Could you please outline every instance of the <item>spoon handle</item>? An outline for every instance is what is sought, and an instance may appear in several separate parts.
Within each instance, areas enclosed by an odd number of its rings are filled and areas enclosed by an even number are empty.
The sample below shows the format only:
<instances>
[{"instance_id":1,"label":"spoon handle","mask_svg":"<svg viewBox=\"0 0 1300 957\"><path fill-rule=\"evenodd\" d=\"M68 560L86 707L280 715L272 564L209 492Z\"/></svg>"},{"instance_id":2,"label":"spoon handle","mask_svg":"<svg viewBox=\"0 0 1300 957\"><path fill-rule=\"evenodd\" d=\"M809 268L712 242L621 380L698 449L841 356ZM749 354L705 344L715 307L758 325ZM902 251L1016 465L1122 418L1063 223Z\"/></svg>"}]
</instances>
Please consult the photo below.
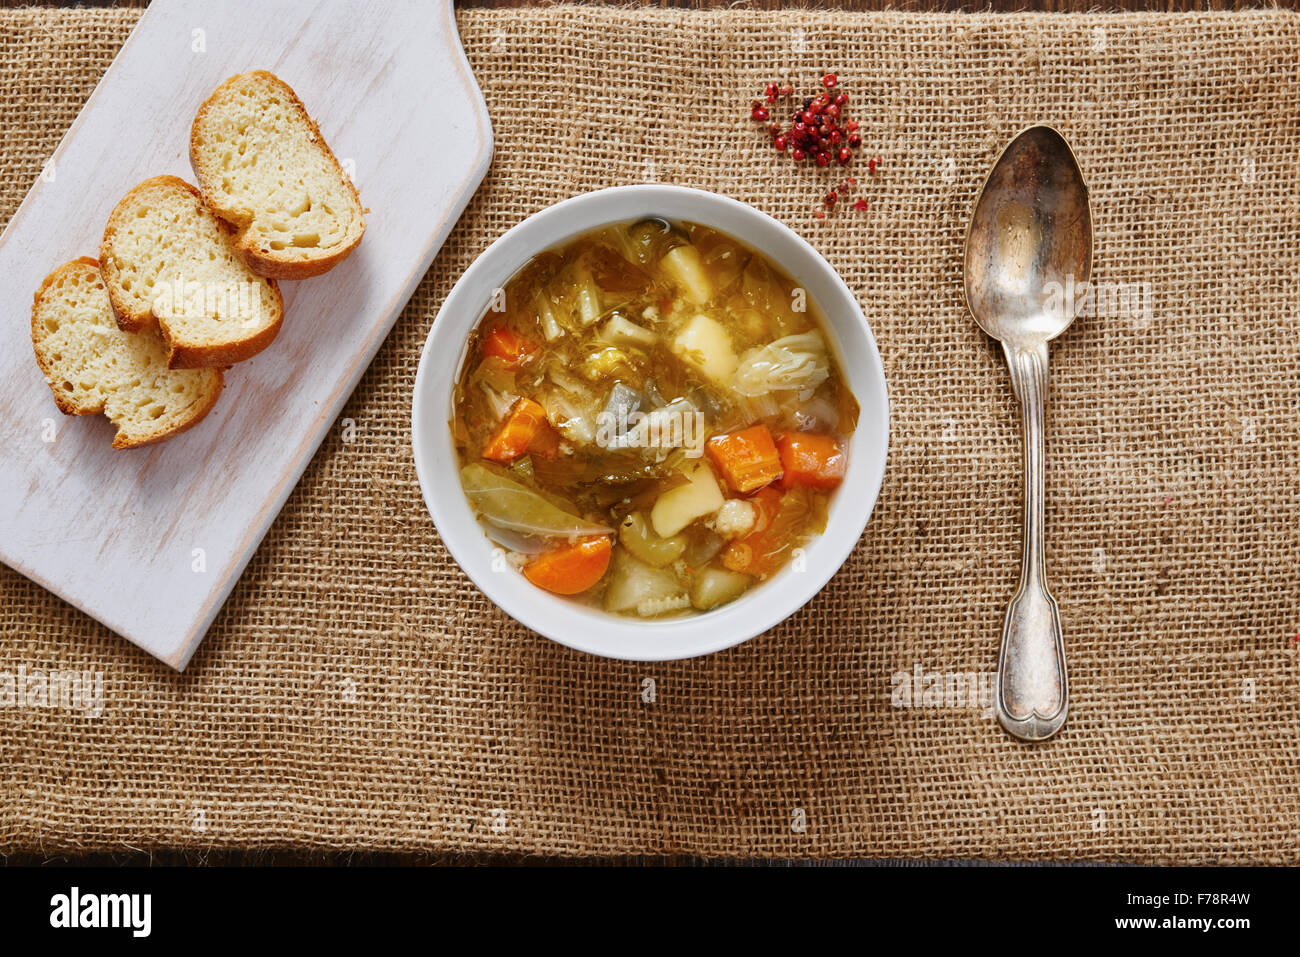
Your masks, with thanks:
<instances>
[{"instance_id":1,"label":"spoon handle","mask_svg":"<svg viewBox=\"0 0 1300 957\"><path fill-rule=\"evenodd\" d=\"M1009 733L1024 740L1039 741L1054 735L1065 722L1068 709L1068 689L1063 642L1058 607L1047 586L1043 544L1044 522L1044 420L1048 375L1048 347L1045 341L1027 345L1003 344L1015 391L1021 403L1024 445L1024 500L1022 568L1019 586L1008 607L999 660L996 705L999 721Z\"/></svg>"}]
</instances>

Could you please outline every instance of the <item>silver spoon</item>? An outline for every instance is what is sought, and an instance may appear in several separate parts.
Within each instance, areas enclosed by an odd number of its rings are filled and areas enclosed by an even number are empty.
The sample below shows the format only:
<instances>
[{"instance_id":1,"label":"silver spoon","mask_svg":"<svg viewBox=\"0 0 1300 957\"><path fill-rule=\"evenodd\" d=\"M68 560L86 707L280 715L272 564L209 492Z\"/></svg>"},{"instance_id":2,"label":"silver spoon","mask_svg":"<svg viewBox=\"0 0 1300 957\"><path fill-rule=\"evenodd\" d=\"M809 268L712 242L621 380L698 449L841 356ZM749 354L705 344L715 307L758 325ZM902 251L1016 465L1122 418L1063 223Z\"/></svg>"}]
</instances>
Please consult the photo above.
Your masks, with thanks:
<instances>
[{"instance_id":1,"label":"silver spoon","mask_svg":"<svg viewBox=\"0 0 1300 957\"><path fill-rule=\"evenodd\" d=\"M969 310L982 330L1002 342L1016 395L1021 402L1024 437L1024 493L1022 569L1019 586L1009 605L1002 636L995 705L1001 726L1018 738L1034 741L1049 738L1063 726L1068 712L1068 683L1058 606L1047 588L1043 541L1044 509L1044 417L1048 379L1048 341L1063 333L1074 317L1073 289L1090 278L1092 230L1088 191L1073 153L1061 134L1048 126L1033 126L1013 138L991 170L972 215L965 248L965 295Z\"/></svg>"}]
</instances>

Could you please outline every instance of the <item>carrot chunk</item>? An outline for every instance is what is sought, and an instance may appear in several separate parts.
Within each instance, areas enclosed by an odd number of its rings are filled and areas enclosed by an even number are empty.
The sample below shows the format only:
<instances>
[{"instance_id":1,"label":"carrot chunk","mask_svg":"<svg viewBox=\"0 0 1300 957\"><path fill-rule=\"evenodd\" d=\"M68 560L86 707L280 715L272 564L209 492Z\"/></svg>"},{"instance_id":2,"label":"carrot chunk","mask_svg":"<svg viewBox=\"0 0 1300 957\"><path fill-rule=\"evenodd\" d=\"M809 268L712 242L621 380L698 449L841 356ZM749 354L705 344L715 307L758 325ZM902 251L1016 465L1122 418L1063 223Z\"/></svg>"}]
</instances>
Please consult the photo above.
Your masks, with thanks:
<instances>
[{"instance_id":1,"label":"carrot chunk","mask_svg":"<svg viewBox=\"0 0 1300 957\"><path fill-rule=\"evenodd\" d=\"M497 357L508 369L517 369L534 353L535 344L504 326L495 326L488 331L482 342L482 352L485 357Z\"/></svg>"},{"instance_id":2,"label":"carrot chunk","mask_svg":"<svg viewBox=\"0 0 1300 957\"><path fill-rule=\"evenodd\" d=\"M746 494L761 488L780 478L782 474L782 464L771 433L765 425L758 424L744 430L726 435L715 436L706 443L706 453L735 492Z\"/></svg>"},{"instance_id":3,"label":"carrot chunk","mask_svg":"<svg viewBox=\"0 0 1300 957\"><path fill-rule=\"evenodd\" d=\"M841 482L845 473L847 461L843 450L838 441L831 436L817 433L800 432L783 434L776 442L783 471L780 485L786 489L796 485L823 490L835 489Z\"/></svg>"},{"instance_id":4,"label":"carrot chunk","mask_svg":"<svg viewBox=\"0 0 1300 957\"><path fill-rule=\"evenodd\" d=\"M512 405L495 433L484 448L482 457L504 464L512 462L536 446L540 454L554 453L547 434L554 436L544 408L532 399L521 397Z\"/></svg>"},{"instance_id":5,"label":"carrot chunk","mask_svg":"<svg viewBox=\"0 0 1300 957\"><path fill-rule=\"evenodd\" d=\"M539 555L523 567L523 573L534 585L556 594L571 595L588 590L599 582L609 566L612 549L611 539L607 536L597 536L549 550Z\"/></svg>"},{"instance_id":6,"label":"carrot chunk","mask_svg":"<svg viewBox=\"0 0 1300 957\"><path fill-rule=\"evenodd\" d=\"M774 522L781 510L782 494L768 485L747 500L756 510L756 521L754 526L747 534L728 543L723 549L722 560L725 567L734 571L760 576L774 570L774 564L768 557L779 547L778 537L781 529L774 527Z\"/></svg>"},{"instance_id":7,"label":"carrot chunk","mask_svg":"<svg viewBox=\"0 0 1300 957\"><path fill-rule=\"evenodd\" d=\"M551 425L545 417L538 426L533 438L528 444L527 451L532 455L547 459L553 459L557 457L560 450L561 436Z\"/></svg>"}]
</instances>

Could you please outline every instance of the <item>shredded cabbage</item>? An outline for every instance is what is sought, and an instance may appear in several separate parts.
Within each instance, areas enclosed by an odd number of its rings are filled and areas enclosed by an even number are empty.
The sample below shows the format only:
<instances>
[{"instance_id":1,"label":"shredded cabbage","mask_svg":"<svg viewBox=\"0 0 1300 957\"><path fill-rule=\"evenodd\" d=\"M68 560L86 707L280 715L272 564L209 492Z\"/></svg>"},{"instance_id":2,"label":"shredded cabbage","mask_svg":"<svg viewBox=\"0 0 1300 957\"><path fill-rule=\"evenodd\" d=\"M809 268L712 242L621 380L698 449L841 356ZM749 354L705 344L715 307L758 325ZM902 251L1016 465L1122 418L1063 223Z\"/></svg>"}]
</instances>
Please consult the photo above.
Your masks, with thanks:
<instances>
[{"instance_id":1,"label":"shredded cabbage","mask_svg":"<svg viewBox=\"0 0 1300 957\"><path fill-rule=\"evenodd\" d=\"M584 406L574 401L568 396L557 392L549 396L545 404L550 422L565 438L577 445L588 445L596 439L596 416L588 411Z\"/></svg>"},{"instance_id":2,"label":"shredded cabbage","mask_svg":"<svg viewBox=\"0 0 1300 957\"><path fill-rule=\"evenodd\" d=\"M501 420L520 397L515 394L496 390L487 381L483 381L478 384L487 397L489 407L497 420Z\"/></svg>"},{"instance_id":3,"label":"shredded cabbage","mask_svg":"<svg viewBox=\"0 0 1300 957\"><path fill-rule=\"evenodd\" d=\"M804 401L829 377L830 369L826 345L819 331L815 330L784 337L766 345L749 350L741 359L731 381L732 388L743 396L754 397L777 391L796 391Z\"/></svg>"}]
</instances>

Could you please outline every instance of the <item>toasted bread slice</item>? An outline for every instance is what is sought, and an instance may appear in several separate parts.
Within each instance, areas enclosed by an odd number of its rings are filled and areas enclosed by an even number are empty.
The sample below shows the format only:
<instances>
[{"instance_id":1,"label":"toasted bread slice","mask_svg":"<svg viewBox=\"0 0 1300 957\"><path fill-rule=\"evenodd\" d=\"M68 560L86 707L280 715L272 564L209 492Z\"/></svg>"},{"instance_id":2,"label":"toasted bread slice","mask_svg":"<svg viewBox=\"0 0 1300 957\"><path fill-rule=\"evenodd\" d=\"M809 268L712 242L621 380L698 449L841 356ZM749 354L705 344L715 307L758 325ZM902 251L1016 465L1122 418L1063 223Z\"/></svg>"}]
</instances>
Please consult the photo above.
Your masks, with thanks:
<instances>
[{"instance_id":1,"label":"toasted bread slice","mask_svg":"<svg viewBox=\"0 0 1300 957\"><path fill-rule=\"evenodd\" d=\"M131 332L119 329L97 260L85 257L66 263L47 276L34 297L30 329L36 358L61 411L70 415L105 414L118 428L112 447L126 449L161 441L194 426L212 409L223 387L223 373L216 369L174 370L168 368L168 348L157 328Z\"/></svg>"},{"instance_id":2,"label":"toasted bread slice","mask_svg":"<svg viewBox=\"0 0 1300 957\"><path fill-rule=\"evenodd\" d=\"M254 273L235 248L231 229L208 210L196 188L174 176L157 176L135 186L115 207L106 226L100 250L103 276L121 328L132 332L158 324L169 347L169 365L173 368L225 367L253 356L272 343L281 326L284 304L276 283Z\"/></svg>"},{"instance_id":3,"label":"toasted bread slice","mask_svg":"<svg viewBox=\"0 0 1300 957\"><path fill-rule=\"evenodd\" d=\"M190 160L208 206L237 229L237 245L257 273L277 279L298 280L320 275L344 260L361 241L365 225L359 196L295 92L270 72L258 71L230 77L200 106L191 129Z\"/></svg>"}]
</instances>

